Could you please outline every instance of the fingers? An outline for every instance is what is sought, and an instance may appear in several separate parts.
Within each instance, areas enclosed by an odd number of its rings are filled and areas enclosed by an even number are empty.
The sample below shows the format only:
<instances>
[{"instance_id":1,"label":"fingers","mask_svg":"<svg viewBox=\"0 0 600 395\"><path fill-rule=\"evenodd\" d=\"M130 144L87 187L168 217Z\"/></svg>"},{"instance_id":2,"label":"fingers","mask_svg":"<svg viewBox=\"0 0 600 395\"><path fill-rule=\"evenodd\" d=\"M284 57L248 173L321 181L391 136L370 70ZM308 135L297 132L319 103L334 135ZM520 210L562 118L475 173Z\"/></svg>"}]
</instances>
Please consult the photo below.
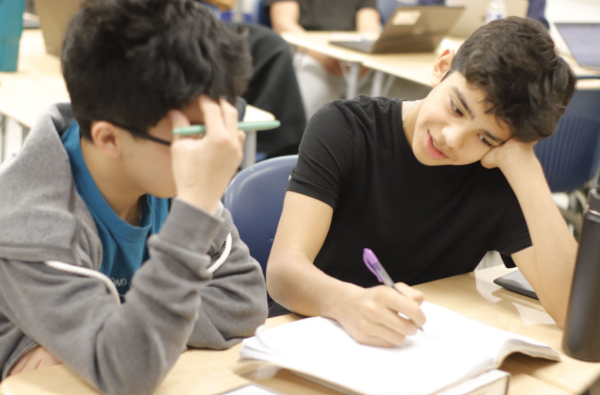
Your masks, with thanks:
<instances>
[{"instance_id":1,"label":"fingers","mask_svg":"<svg viewBox=\"0 0 600 395\"><path fill-rule=\"evenodd\" d=\"M391 315L380 316L381 323L393 329L399 330L406 334L415 334L417 329L423 326L426 321L425 315L421 309L420 306L424 297L420 292L410 288L405 283L400 288L404 294L398 293L389 287L381 286L379 297L381 303L388 308ZM411 295L411 297L405 296L404 290ZM412 300L413 297L418 300Z\"/></svg>"},{"instance_id":2,"label":"fingers","mask_svg":"<svg viewBox=\"0 0 600 395\"><path fill-rule=\"evenodd\" d=\"M44 348L39 346L30 351L20 358L20 359L12 368L8 375L10 376L16 374L39 369L40 368L55 365L61 363L56 357Z\"/></svg>"},{"instance_id":3,"label":"fingers","mask_svg":"<svg viewBox=\"0 0 600 395\"><path fill-rule=\"evenodd\" d=\"M238 112L236 108L224 99L220 98L220 104L223 116L227 129L232 135L237 137L238 127L237 128L238 120Z\"/></svg>"},{"instance_id":4,"label":"fingers","mask_svg":"<svg viewBox=\"0 0 600 395\"><path fill-rule=\"evenodd\" d=\"M171 123L171 128L173 129L185 127L190 126L190 123L188 119L183 112L176 110L172 110L168 112L168 116Z\"/></svg>"},{"instance_id":5,"label":"fingers","mask_svg":"<svg viewBox=\"0 0 600 395\"><path fill-rule=\"evenodd\" d=\"M404 283L400 282L395 284L396 287L403 295L412 300L418 304L421 305L425 299L425 297L424 293L413 288Z\"/></svg>"},{"instance_id":6,"label":"fingers","mask_svg":"<svg viewBox=\"0 0 600 395\"><path fill-rule=\"evenodd\" d=\"M380 347L393 347L401 345L405 341L405 336L389 329L385 326L374 324L369 324L368 327L362 328L362 330L354 337L356 341L363 344Z\"/></svg>"},{"instance_id":7,"label":"fingers","mask_svg":"<svg viewBox=\"0 0 600 395\"><path fill-rule=\"evenodd\" d=\"M218 103L206 95L201 95L199 98L199 105L204 117L204 121L208 132L212 135L218 135L222 133L228 133L230 137L237 137L238 127L237 129L238 117L238 113L237 109L224 99L220 99Z\"/></svg>"},{"instance_id":8,"label":"fingers","mask_svg":"<svg viewBox=\"0 0 600 395\"><path fill-rule=\"evenodd\" d=\"M223 114L221 105L213 100L213 99L205 95L201 95L199 98L199 105L204 117L204 122L206 126L207 134L215 135L217 134L224 133L227 127Z\"/></svg>"}]
</instances>

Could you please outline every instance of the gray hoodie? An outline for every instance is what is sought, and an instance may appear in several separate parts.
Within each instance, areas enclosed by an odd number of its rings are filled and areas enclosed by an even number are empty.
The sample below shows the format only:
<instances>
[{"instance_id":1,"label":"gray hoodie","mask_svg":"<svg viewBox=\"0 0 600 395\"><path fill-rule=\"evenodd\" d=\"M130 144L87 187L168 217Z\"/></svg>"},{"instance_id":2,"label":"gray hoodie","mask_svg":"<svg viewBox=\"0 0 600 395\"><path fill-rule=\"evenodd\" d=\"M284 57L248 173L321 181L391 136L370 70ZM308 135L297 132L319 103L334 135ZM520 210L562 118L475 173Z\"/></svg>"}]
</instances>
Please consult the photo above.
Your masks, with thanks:
<instances>
[{"instance_id":1,"label":"gray hoodie","mask_svg":"<svg viewBox=\"0 0 600 395\"><path fill-rule=\"evenodd\" d=\"M51 108L34 126L20 153L0 167L0 370L3 380L20 357L37 345L42 345L73 371L105 394L150 394L155 390L187 346L220 349L227 348L253 333L256 327L264 322L267 313L265 284L260 267L241 240L227 210L221 208L216 218L174 198L168 217L160 233L151 237L148 242L150 258L134 276L124 304L118 304L111 281L98 272L102 258L102 248L93 219L75 188L68 157L59 137L74 119L69 104L61 104Z\"/></svg>"}]
</instances>

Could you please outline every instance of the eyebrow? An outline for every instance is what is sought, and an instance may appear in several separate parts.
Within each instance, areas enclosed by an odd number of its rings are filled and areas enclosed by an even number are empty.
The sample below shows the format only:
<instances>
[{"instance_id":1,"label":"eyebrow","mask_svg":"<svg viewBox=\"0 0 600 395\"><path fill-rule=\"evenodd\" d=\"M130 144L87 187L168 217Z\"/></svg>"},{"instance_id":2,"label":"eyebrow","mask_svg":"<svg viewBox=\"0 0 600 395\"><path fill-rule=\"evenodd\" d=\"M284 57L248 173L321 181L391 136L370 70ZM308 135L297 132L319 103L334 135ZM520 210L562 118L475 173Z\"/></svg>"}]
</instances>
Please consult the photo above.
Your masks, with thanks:
<instances>
[{"instance_id":1,"label":"eyebrow","mask_svg":"<svg viewBox=\"0 0 600 395\"><path fill-rule=\"evenodd\" d=\"M466 100L464 96L459 90L457 87L453 87L454 92L457 96L462 105L465 109L471 119L475 118L474 114L467 104ZM505 142L504 140L495 136L488 131L484 129L482 129L482 133L487 137L493 141L499 144L501 144Z\"/></svg>"}]
</instances>

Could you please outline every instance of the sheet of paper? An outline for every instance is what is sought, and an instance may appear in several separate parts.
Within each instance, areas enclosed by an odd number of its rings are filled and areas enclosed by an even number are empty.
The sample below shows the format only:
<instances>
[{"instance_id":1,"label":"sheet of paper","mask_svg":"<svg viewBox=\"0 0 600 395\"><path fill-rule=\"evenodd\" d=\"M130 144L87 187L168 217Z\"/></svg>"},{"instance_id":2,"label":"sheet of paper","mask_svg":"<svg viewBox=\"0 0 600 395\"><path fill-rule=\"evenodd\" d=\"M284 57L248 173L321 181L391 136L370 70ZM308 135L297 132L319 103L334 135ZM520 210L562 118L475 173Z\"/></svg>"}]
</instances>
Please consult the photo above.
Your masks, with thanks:
<instances>
[{"instance_id":1,"label":"sheet of paper","mask_svg":"<svg viewBox=\"0 0 600 395\"><path fill-rule=\"evenodd\" d=\"M231 391L220 394L221 395L281 395L277 392L275 392L260 386L254 384L250 384L242 387L237 388Z\"/></svg>"},{"instance_id":2,"label":"sheet of paper","mask_svg":"<svg viewBox=\"0 0 600 395\"><path fill-rule=\"evenodd\" d=\"M363 393L384 394L427 394L436 392L450 384L478 374L495 366L495 358L508 338L518 339L522 337L471 320L444 308L425 302L422 307L427 319L423 332L407 338L402 346L388 349L366 346L358 343L348 335L338 323L318 316L268 330L250 339L245 340L241 353L243 357L262 359L296 371L328 380Z\"/></svg>"}]
</instances>

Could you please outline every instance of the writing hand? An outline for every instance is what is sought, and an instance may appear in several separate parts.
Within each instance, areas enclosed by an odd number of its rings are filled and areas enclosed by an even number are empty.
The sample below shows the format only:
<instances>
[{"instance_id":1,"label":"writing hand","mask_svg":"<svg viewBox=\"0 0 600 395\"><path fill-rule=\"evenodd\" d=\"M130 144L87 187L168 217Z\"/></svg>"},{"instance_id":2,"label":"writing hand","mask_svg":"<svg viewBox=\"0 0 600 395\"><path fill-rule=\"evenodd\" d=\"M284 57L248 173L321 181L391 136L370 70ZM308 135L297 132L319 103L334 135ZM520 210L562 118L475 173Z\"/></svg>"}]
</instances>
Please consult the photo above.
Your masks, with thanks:
<instances>
[{"instance_id":1,"label":"writing hand","mask_svg":"<svg viewBox=\"0 0 600 395\"><path fill-rule=\"evenodd\" d=\"M355 340L363 344L384 347L392 347L402 344L406 336L416 334L418 328L425 324L425 316L420 307L424 299L423 293L414 289L403 283L397 283L396 287L401 291L403 296L390 287L384 285L360 290L340 301L340 312L335 318ZM401 317L399 313L408 318Z\"/></svg>"}]
</instances>

